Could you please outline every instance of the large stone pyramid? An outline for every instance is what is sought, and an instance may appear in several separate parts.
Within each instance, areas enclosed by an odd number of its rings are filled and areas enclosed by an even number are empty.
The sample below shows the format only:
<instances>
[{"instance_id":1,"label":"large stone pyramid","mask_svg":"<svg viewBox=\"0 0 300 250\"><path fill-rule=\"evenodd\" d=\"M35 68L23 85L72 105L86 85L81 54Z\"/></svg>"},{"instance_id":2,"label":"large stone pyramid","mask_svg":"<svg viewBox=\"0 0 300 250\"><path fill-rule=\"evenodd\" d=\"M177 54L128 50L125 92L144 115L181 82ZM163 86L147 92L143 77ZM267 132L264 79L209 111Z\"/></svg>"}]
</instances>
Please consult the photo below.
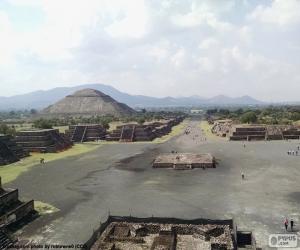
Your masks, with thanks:
<instances>
[{"instance_id":1,"label":"large stone pyramid","mask_svg":"<svg viewBox=\"0 0 300 250\"><path fill-rule=\"evenodd\" d=\"M103 115L124 116L132 114L136 112L131 108L125 104L118 102L109 96L97 90L91 89L84 89L77 91L73 94L67 96L53 105L51 105L42 111L42 114L47 114L52 115L56 114L63 115Z\"/></svg>"}]
</instances>

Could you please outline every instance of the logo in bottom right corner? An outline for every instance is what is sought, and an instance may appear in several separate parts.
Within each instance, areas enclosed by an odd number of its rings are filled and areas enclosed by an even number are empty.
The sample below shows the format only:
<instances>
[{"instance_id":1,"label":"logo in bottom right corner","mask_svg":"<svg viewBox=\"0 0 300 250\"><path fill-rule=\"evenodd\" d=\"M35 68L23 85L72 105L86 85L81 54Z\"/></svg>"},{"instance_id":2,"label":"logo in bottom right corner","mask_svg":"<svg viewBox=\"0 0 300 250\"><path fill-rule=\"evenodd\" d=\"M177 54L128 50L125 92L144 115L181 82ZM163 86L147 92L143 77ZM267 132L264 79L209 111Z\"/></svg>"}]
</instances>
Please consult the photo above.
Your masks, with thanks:
<instances>
[{"instance_id":1,"label":"logo in bottom right corner","mask_svg":"<svg viewBox=\"0 0 300 250\"><path fill-rule=\"evenodd\" d=\"M272 234L270 235L269 236L269 247L273 247L289 248L296 248L298 244L298 239L296 234Z\"/></svg>"}]
</instances>

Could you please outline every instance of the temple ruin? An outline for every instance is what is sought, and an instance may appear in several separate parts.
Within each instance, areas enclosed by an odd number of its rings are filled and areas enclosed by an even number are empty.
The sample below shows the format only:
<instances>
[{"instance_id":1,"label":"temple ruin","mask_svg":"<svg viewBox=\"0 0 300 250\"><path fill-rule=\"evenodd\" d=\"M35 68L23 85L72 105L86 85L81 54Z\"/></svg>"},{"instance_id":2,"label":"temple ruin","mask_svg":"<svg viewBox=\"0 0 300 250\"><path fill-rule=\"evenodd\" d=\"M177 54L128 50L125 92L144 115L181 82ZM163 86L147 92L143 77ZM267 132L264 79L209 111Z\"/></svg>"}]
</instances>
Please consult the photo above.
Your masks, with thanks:
<instances>
[{"instance_id":1,"label":"temple ruin","mask_svg":"<svg viewBox=\"0 0 300 250\"><path fill-rule=\"evenodd\" d=\"M236 250L239 244L244 247L251 247L248 249L255 249L255 241L251 232L248 234L237 232L233 220L212 220L204 219L186 220L171 218L159 218L155 217L147 218L123 217L109 216L106 222L102 223L99 229L95 231L90 240L86 243L87 249L96 250L125 250L129 249L134 250L142 249L159 250L199 250L218 250ZM243 236L242 240L237 238Z\"/></svg>"},{"instance_id":2,"label":"temple ruin","mask_svg":"<svg viewBox=\"0 0 300 250\"><path fill-rule=\"evenodd\" d=\"M180 123L183 119L182 117L179 117L161 121L144 123L143 125L133 124L126 124L115 127L117 128L111 132L106 136L106 140L111 141L129 142L138 141L151 141L156 138L168 134L172 129L172 127Z\"/></svg>"},{"instance_id":3,"label":"temple ruin","mask_svg":"<svg viewBox=\"0 0 300 250\"><path fill-rule=\"evenodd\" d=\"M211 132L221 137L226 137L230 131L232 126L232 120L218 120L214 122L211 130L213 131Z\"/></svg>"},{"instance_id":4,"label":"temple ruin","mask_svg":"<svg viewBox=\"0 0 300 250\"><path fill-rule=\"evenodd\" d=\"M106 131L101 125L97 124L80 124L78 125L70 125L68 131L67 129L66 134L71 141L74 142L96 141L100 140L105 139Z\"/></svg>"},{"instance_id":5,"label":"temple ruin","mask_svg":"<svg viewBox=\"0 0 300 250\"><path fill-rule=\"evenodd\" d=\"M214 122L211 130L215 134L222 137L228 137L229 140L237 141L246 140L244 141L259 140L283 140L296 139L300 139L300 128L292 125L268 125L260 124L262 125L254 124L240 124L234 125L231 120L218 120Z\"/></svg>"},{"instance_id":6,"label":"temple ruin","mask_svg":"<svg viewBox=\"0 0 300 250\"><path fill-rule=\"evenodd\" d=\"M17 161L29 155L25 152L22 147L18 146L12 136L4 135L0 135L0 165L3 165L12 163Z\"/></svg>"},{"instance_id":7,"label":"temple ruin","mask_svg":"<svg viewBox=\"0 0 300 250\"><path fill-rule=\"evenodd\" d=\"M246 141L255 140L265 140L266 138L266 132L267 130L265 126L255 125L235 125L237 126L233 126L229 134L229 139L232 140L248 140Z\"/></svg>"},{"instance_id":8,"label":"temple ruin","mask_svg":"<svg viewBox=\"0 0 300 250\"><path fill-rule=\"evenodd\" d=\"M1 176L0 178L0 228L9 226L9 225L17 223L22 220L33 215L35 213L34 206L34 202L33 200L25 202L20 201L19 198L18 189L3 189L1 182Z\"/></svg>"},{"instance_id":9,"label":"temple ruin","mask_svg":"<svg viewBox=\"0 0 300 250\"><path fill-rule=\"evenodd\" d=\"M177 170L182 170L198 168L215 168L216 164L215 162L215 158L210 154L203 154L183 153L165 153L167 154L162 154L157 157L154 161L152 166L154 167L152 168L171 168Z\"/></svg>"},{"instance_id":10,"label":"temple ruin","mask_svg":"<svg viewBox=\"0 0 300 250\"><path fill-rule=\"evenodd\" d=\"M59 133L59 129L38 129L34 130L26 130L17 132L16 139L16 143L22 147L26 152L44 152L51 153L66 150L72 146L72 144L67 137L63 134Z\"/></svg>"},{"instance_id":11,"label":"temple ruin","mask_svg":"<svg viewBox=\"0 0 300 250\"><path fill-rule=\"evenodd\" d=\"M40 115L44 115L51 116L51 115L58 116L91 116L98 115L102 116L106 115L110 115L118 117L120 116L131 115L136 112L131 108L125 104L118 102L109 96L97 90L93 89L83 89L78 91L77 91L71 95L66 96L66 97L54 104L48 107L41 112L40 111Z\"/></svg>"}]
</instances>

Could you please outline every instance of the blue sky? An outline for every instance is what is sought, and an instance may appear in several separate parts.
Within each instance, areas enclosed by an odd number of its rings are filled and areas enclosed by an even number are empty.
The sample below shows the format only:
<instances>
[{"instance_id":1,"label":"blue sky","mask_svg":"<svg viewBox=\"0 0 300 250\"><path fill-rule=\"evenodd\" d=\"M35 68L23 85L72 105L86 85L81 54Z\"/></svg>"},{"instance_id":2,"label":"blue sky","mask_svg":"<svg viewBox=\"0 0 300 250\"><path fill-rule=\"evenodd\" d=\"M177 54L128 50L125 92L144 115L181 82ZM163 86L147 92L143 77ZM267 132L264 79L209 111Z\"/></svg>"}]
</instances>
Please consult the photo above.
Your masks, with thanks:
<instances>
[{"instance_id":1,"label":"blue sky","mask_svg":"<svg viewBox=\"0 0 300 250\"><path fill-rule=\"evenodd\" d=\"M24 93L40 89L48 89L61 86L72 86L84 83L105 83L128 93L158 96L183 96L196 95L207 97L222 94L233 96L250 95L266 101L299 101L300 95L300 0L147 0L80 0L0 0L0 96L7 96Z\"/></svg>"}]
</instances>

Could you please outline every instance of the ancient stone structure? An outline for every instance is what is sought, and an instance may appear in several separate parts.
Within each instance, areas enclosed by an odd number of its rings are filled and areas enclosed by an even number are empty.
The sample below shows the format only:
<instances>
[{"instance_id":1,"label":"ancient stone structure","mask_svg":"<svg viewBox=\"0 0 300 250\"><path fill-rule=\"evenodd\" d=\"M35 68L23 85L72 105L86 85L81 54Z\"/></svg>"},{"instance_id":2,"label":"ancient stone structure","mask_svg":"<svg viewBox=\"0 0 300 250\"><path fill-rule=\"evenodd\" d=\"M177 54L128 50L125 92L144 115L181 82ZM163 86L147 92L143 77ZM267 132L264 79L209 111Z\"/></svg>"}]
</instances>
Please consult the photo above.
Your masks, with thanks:
<instances>
[{"instance_id":1,"label":"ancient stone structure","mask_svg":"<svg viewBox=\"0 0 300 250\"><path fill-rule=\"evenodd\" d=\"M172 129L172 127L180 123L183 119L183 117L177 117L179 118L174 118L162 121L156 122L149 122L142 125L134 124L126 124L119 126L114 130L106 136L106 140L111 141L131 142L136 141L150 141L158 137L168 134Z\"/></svg>"},{"instance_id":2,"label":"ancient stone structure","mask_svg":"<svg viewBox=\"0 0 300 250\"><path fill-rule=\"evenodd\" d=\"M15 242L9 235L9 233L4 228L0 228L0 249L2 250L2 249L4 250L9 249L13 249L13 246Z\"/></svg>"},{"instance_id":3,"label":"ancient stone structure","mask_svg":"<svg viewBox=\"0 0 300 250\"><path fill-rule=\"evenodd\" d=\"M106 131L101 125L97 124L81 124L77 125L71 125L69 126L69 130L66 131L66 134L71 141L74 142L96 141L98 140L105 139Z\"/></svg>"},{"instance_id":4,"label":"ancient stone structure","mask_svg":"<svg viewBox=\"0 0 300 250\"><path fill-rule=\"evenodd\" d=\"M222 137L226 137L229 132L230 132L232 124L232 120L219 120L215 121L212 127L212 133L216 134L217 135Z\"/></svg>"},{"instance_id":5,"label":"ancient stone structure","mask_svg":"<svg viewBox=\"0 0 300 250\"><path fill-rule=\"evenodd\" d=\"M32 200L27 202L23 202L19 200L18 193L18 189L3 189L1 183L1 176L0 178L0 228L9 226L9 225L17 223L22 220L27 218L31 216L35 213L34 208L34 201Z\"/></svg>"},{"instance_id":6,"label":"ancient stone structure","mask_svg":"<svg viewBox=\"0 0 300 250\"><path fill-rule=\"evenodd\" d=\"M11 136L4 135L0 135L0 165L3 165L15 162L19 160L24 157L28 156L28 153L25 152L22 147L18 146L15 141Z\"/></svg>"},{"instance_id":7,"label":"ancient stone structure","mask_svg":"<svg viewBox=\"0 0 300 250\"><path fill-rule=\"evenodd\" d=\"M255 140L265 140L266 138L266 127L262 125L235 125L237 126L233 126L231 131L229 135L230 140L248 140L246 141Z\"/></svg>"},{"instance_id":8,"label":"ancient stone structure","mask_svg":"<svg viewBox=\"0 0 300 250\"><path fill-rule=\"evenodd\" d=\"M114 130L106 136L106 140L111 141L129 142L138 141L150 141L154 139L156 137L153 130L150 126L145 125L129 124L124 124L126 125L117 126L115 130Z\"/></svg>"},{"instance_id":9,"label":"ancient stone structure","mask_svg":"<svg viewBox=\"0 0 300 250\"><path fill-rule=\"evenodd\" d=\"M135 111L125 104L118 102L109 96L97 90L91 89L84 89L78 91L71 95L67 96L63 99L52 105L48 107L41 112L42 115L69 115L74 116L78 115L85 116L98 115L102 116L107 115L112 115L117 117L122 116L131 115L135 113Z\"/></svg>"},{"instance_id":10,"label":"ancient stone structure","mask_svg":"<svg viewBox=\"0 0 300 250\"><path fill-rule=\"evenodd\" d=\"M254 140L281 140L296 139L300 139L300 129L297 128L293 126L281 125L238 125L232 127L230 132L229 133L229 139L232 140L249 140L247 141Z\"/></svg>"},{"instance_id":11,"label":"ancient stone structure","mask_svg":"<svg viewBox=\"0 0 300 250\"><path fill-rule=\"evenodd\" d=\"M30 152L56 152L65 150L71 147L72 144L67 137L63 134L59 133L58 129L38 129L34 130L29 130L17 132L16 139L16 143L21 146L25 151Z\"/></svg>"},{"instance_id":12,"label":"ancient stone structure","mask_svg":"<svg viewBox=\"0 0 300 250\"><path fill-rule=\"evenodd\" d=\"M207 250L225 249L234 250L238 248L238 242L243 243L239 246L250 247L246 249L255 249L255 241L253 237L248 238L238 239L239 235L245 236L241 232L237 232L233 220L210 220L204 219L186 220L171 218L160 218L154 217L148 218L120 217L110 216L100 227L86 243L87 249L96 250L111 250L116 249L121 250L130 249L135 250L140 249L161 250L159 249L170 250Z\"/></svg>"},{"instance_id":13,"label":"ancient stone structure","mask_svg":"<svg viewBox=\"0 0 300 250\"><path fill-rule=\"evenodd\" d=\"M300 129L292 126L289 126L282 129L282 134L284 139L300 139Z\"/></svg>"},{"instance_id":14,"label":"ancient stone structure","mask_svg":"<svg viewBox=\"0 0 300 250\"><path fill-rule=\"evenodd\" d=\"M153 168L170 168L178 170L192 169L197 168L214 168L216 165L214 157L210 154L204 154L182 153L168 153L166 154L161 154L154 160L153 164Z\"/></svg>"},{"instance_id":15,"label":"ancient stone structure","mask_svg":"<svg viewBox=\"0 0 300 250\"><path fill-rule=\"evenodd\" d=\"M234 125L231 120L215 120L211 130L215 134L222 137L227 137L231 140L249 140L247 141L254 140L279 140L296 139L300 139L300 128L290 125L266 125L262 124L258 125L246 124L242 124Z\"/></svg>"}]
</instances>

